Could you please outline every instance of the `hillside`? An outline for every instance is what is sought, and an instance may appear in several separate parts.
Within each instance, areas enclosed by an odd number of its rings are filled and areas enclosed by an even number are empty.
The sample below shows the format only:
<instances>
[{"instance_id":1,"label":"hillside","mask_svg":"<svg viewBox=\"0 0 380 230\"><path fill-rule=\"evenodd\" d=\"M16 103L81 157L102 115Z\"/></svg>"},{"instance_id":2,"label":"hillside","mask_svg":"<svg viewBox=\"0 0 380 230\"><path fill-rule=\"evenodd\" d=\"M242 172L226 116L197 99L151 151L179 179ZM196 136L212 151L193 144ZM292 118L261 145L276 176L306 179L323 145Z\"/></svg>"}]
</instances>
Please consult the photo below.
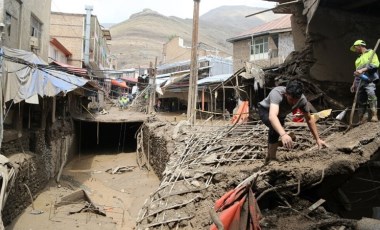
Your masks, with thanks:
<instances>
[{"instance_id":1,"label":"hillside","mask_svg":"<svg viewBox=\"0 0 380 230\"><path fill-rule=\"evenodd\" d=\"M110 28L112 37L111 46L111 53L118 57L118 68L128 68L142 66L148 66L150 62L154 62L156 56L160 62L163 46L172 36L181 36L186 42L191 44L192 30L192 19L184 19L176 17L167 17L149 9L146 9L141 12L134 14L127 20L115 25ZM229 7L220 7L210 11L200 17L199 30L199 41L223 51L232 54L232 44L227 42L226 39L234 36L248 29L279 17L271 12L246 19L246 15L263 10L262 8L255 8L243 6L231 6Z\"/></svg>"}]
</instances>

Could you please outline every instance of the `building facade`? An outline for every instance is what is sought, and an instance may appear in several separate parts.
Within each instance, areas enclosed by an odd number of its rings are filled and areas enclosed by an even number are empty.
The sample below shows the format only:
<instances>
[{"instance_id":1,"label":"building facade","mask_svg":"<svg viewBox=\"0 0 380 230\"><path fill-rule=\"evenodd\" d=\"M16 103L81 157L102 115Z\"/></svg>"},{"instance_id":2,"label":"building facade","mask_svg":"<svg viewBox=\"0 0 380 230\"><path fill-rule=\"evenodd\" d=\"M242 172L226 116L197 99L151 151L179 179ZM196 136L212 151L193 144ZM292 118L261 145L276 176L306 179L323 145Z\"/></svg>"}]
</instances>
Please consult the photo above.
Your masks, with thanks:
<instances>
[{"instance_id":1,"label":"building facade","mask_svg":"<svg viewBox=\"0 0 380 230\"><path fill-rule=\"evenodd\" d=\"M49 35L50 25L50 18L51 0L5 0L0 2L0 28L2 45L10 48L14 48L33 52L47 62L48 60Z\"/></svg>"},{"instance_id":2,"label":"building facade","mask_svg":"<svg viewBox=\"0 0 380 230\"><path fill-rule=\"evenodd\" d=\"M161 64L165 64L176 63L176 62L190 60L191 58L191 49L192 49L191 45L186 45L184 40L180 37L176 36L177 37L173 37L170 41L163 45L163 52ZM208 45L202 42L200 42L198 46L198 56L200 57L211 56L216 56L224 58L229 57L232 55L213 47Z\"/></svg>"},{"instance_id":3,"label":"building facade","mask_svg":"<svg viewBox=\"0 0 380 230\"><path fill-rule=\"evenodd\" d=\"M49 46L49 63L53 61L60 62L58 63L63 63L67 64L68 60L72 55L72 53L55 38L51 38Z\"/></svg>"},{"instance_id":4,"label":"building facade","mask_svg":"<svg viewBox=\"0 0 380 230\"><path fill-rule=\"evenodd\" d=\"M233 58L234 72L245 66L246 61L247 62L253 63L261 67L269 67L281 64L290 53L294 50L293 37L291 27L291 21L290 19L291 15L287 15L285 16L264 24L253 28L235 37L229 39L226 41L233 43Z\"/></svg>"},{"instance_id":5,"label":"building facade","mask_svg":"<svg viewBox=\"0 0 380 230\"><path fill-rule=\"evenodd\" d=\"M107 69L110 65L108 57L110 53L107 41L111 40L111 36L109 30L103 29L100 25L96 16L91 15L91 20L90 24L88 43L89 41L88 60L87 64L85 59L86 53L85 47L86 45L86 14L75 14L69 13L51 12L51 23L50 36L56 39L73 54L69 58L68 56L67 64L81 68L86 68L90 70L90 74L102 77L106 76L102 70Z\"/></svg>"}]
</instances>

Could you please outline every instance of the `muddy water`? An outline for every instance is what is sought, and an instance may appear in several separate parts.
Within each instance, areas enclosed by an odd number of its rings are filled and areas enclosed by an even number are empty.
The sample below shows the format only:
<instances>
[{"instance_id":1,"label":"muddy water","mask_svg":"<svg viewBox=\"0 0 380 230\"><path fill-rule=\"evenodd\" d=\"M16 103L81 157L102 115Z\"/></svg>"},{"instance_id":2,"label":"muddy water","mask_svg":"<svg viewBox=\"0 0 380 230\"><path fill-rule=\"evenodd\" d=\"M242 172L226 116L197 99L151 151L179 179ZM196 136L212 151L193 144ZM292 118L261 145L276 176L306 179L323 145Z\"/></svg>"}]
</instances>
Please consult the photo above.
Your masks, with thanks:
<instances>
[{"instance_id":1,"label":"muddy water","mask_svg":"<svg viewBox=\"0 0 380 230\"><path fill-rule=\"evenodd\" d=\"M121 153L119 154L87 155L79 156L68 164L65 168L60 180L60 186L53 180L38 196L34 202L34 210L44 212L41 214L32 214L33 207L29 206L11 225L6 227L7 230L14 229L26 230L43 229L89 229L93 230L102 229L133 229L139 211L144 202L149 196L159 185L159 181L157 177L154 173L139 169L136 163L136 157L135 153ZM89 212L82 212L69 215L70 212L76 212L80 210L84 207L83 202L74 202L58 208L54 208L54 205L64 196L71 194L81 188L86 191L93 203L105 210L107 216L105 217ZM111 174L105 171L118 166L137 166L130 172L126 172L119 174Z\"/></svg>"}]
</instances>

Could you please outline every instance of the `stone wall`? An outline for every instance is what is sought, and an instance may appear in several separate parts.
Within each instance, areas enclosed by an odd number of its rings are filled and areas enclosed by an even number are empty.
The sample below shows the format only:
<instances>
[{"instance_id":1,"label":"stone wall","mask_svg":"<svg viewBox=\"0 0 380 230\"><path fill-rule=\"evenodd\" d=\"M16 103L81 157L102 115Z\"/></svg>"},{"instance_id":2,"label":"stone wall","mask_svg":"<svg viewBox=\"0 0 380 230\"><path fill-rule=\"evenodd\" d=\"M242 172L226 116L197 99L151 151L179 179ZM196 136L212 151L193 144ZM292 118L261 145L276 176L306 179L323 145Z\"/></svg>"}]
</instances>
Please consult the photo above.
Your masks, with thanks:
<instances>
[{"instance_id":1,"label":"stone wall","mask_svg":"<svg viewBox=\"0 0 380 230\"><path fill-rule=\"evenodd\" d=\"M24 153L15 153L8 157L10 161L16 170L16 178L12 188L11 189L2 213L4 225L8 225L14 219L25 210L26 207L31 204L31 200L25 185L26 184L29 188L34 197L45 187L47 183L49 178L47 176L42 157L38 155L28 151Z\"/></svg>"},{"instance_id":2,"label":"stone wall","mask_svg":"<svg viewBox=\"0 0 380 230\"><path fill-rule=\"evenodd\" d=\"M35 130L30 132L24 131L22 137L16 140L4 143L1 150L2 154L9 158L10 161L17 171L15 181L5 205L2 214L4 224L7 225L21 213L31 202L30 197L24 184L28 186L34 198L41 190L45 188L49 180L56 177L64 160L64 155L67 149L67 163L74 155L77 144L72 126L69 122L57 121L46 130Z\"/></svg>"},{"instance_id":3,"label":"stone wall","mask_svg":"<svg viewBox=\"0 0 380 230\"><path fill-rule=\"evenodd\" d=\"M149 163L156 175L162 180L162 175L170 158L170 154L174 152L174 143L172 139L172 127L170 124L161 122L154 122L152 123L144 123L142 126L143 138L142 142L145 155L148 160L149 158Z\"/></svg>"}]
</instances>

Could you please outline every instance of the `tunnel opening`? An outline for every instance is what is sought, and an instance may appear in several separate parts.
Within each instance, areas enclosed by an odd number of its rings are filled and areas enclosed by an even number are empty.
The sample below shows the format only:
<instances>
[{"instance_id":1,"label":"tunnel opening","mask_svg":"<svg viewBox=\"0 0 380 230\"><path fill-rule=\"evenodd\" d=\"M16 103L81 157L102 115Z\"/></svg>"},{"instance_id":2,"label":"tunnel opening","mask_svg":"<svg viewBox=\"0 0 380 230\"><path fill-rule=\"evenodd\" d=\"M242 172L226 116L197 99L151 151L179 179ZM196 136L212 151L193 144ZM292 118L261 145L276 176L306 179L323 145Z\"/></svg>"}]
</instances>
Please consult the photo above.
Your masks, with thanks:
<instances>
[{"instance_id":1,"label":"tunnel opening","mask_svg":"<svg viewBox=\"0 0 380 230\"><path fill-rule=\"evenodd\" d=\"M380 219L380 153L378 150L370 159L353 172L349 173L346 171L342 174L326 177L321 184L311 189L305 191L300 195L313 202L317 201L320 197L327 201L323 204L327 211L334 213L343 218L352 219L360 219L364 217Z\"/></svg>"},{"instance_id":2,"label":"tunnel opening","mask_svg":"<svg viewBox=\"0 0 380 230\"><path fill-rule=\"evenodd\" d=\"M137 143L135 136L140 127L144 123L140 122L119 122L121 123L100 122L74 121L75 128L75 132L78 139L78 154L112 154L124 152L128 153L136 151Z\"/></svg>"},{"instance_id":3,"label":"tunnel opening","mask_svg":"<svg viewBox=\"0 0 380 230\"><path fill-rule=\"evenodd\" d=\"M265 209L273 210L280 206L285 206L284 199L290 203L304 204L303 200L309 201L309 205L316 203L321 198L326 201L321 205L328 212L336 214L342 218L359 220L365 217L369 218L380 219L380 151L378 150L370 159L354 171L347 168L340 168L339 173L331 176L326 176L321 183L309 189L305 188L301 189L299 196L294 196L287 193L281 197L275 192L271 192L258 202L261 209ZM293 188L288 191L292 193L296 192Z\"/></svg>"}]
</instances>

